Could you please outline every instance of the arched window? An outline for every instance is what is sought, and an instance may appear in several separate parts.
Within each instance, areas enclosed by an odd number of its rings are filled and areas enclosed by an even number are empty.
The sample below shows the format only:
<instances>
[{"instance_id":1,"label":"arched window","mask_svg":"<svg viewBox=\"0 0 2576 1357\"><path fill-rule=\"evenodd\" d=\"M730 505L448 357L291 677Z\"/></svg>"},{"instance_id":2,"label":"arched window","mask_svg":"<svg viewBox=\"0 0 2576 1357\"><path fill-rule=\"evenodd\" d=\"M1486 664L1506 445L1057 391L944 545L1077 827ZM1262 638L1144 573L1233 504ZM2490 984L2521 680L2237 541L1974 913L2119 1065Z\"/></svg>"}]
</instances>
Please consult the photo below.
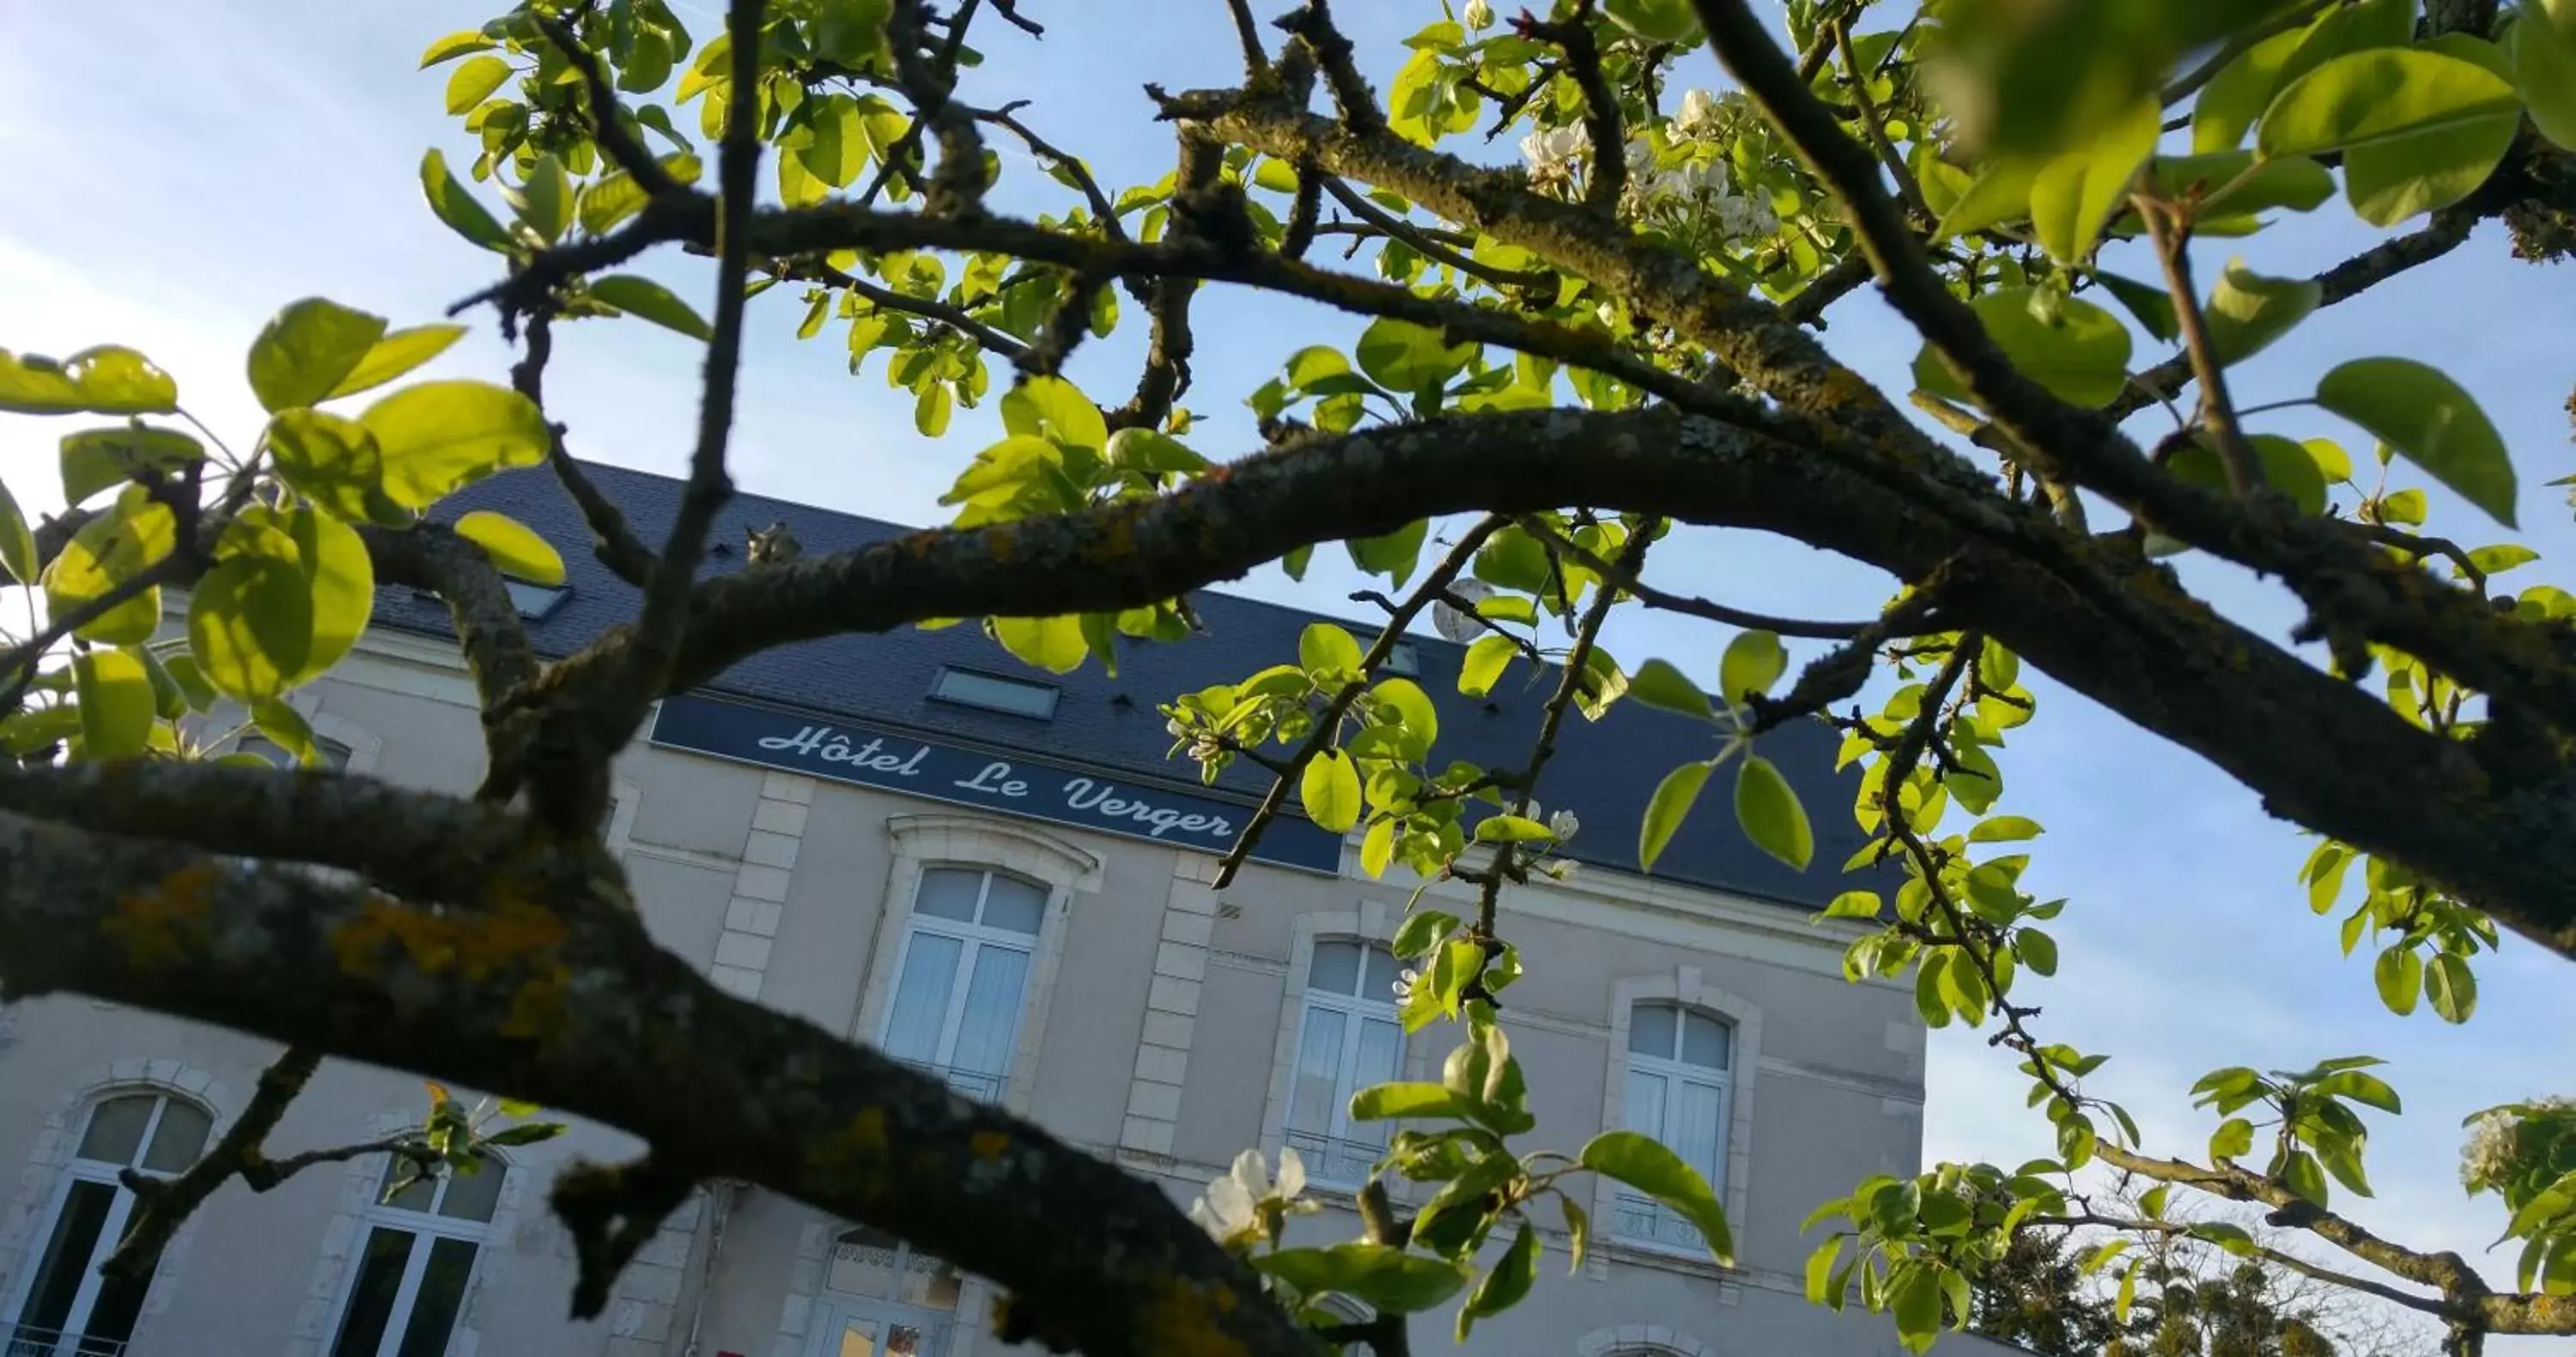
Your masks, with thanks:
<instances>
[{"instance_id":1,"label":"arched window","mask_svg":"<svg viewBox=\"0 0 2576 1357\"><path fill-rule=\"evenodd\" d=\"M836 1241L817 1306L820 1316L808 1348L813 1357L936 1357L944 1351L963 1280L953 1264L917 1252L888 1233L868 1226L845 1231Z\"/></svg>"},{"instance_id":2,"label":"arched window","mask_svg":"<svg viewBox=\"0 0 2576 1357\"><path fill-rule=\"evenodd\" d=\"M879 1045L889 1055L942 1076L959 1092L982 1101L999 1101L1009 1076L1015 1042L1024 1017L1032 956L1050 895L1046 887L994 871L935 866L922 870Z\"/></svg>"},{"instance_id":3,"label":"arched window","mask_svg":"<svg viewBox=\"0 0 2576 1357\"><path fill-rule=\"evenodd\" d=\"M499 1200L507 1169L499 1159L482 1158L471 1172L448 1170L433 1179L417 1177L411 1160L392 1155L367 1220L368 1234L347 1285L328 1357L440 1357L447 1349Z\"/></svg>"},{"instance_id":4,"label":"arched window","mask_svg":"<svg viewBox=\"0 0 2576 1357\"><path fill-rule=\"evenodd\" d=\"M1723 1019L1673 1003L1648 1002L1635 1005L1630 1020L1625 1126L1659 1140L1702 1174L1713 1192L1723 1194L1733 1041L1732 1029ZM1695 1251L1703 1247L1700 1235L1688 1219L1646 1197L1622 1191L1616 1201L1615 1233L1622 1238Z\"/></svg>"},{"instance_id":5,"label":"arched window","mask_svg":"<svg viewBox=\"0 0 2576 1357\"><path fill-rule=\"evenodd\" d=\"M1290 1083L1285 1122L1287 1144L1298 1151L1312 1181L1349 1188L1361 1184L1386 1145L1386 1122L1351 1122L1347 1110L1354 1092L1396 1078L1404 1043L1395 1003L1396 961L1384 948L1346 939L1328 939L1315 942L1299 1020L1299 1043Z\"/></svg>"},{"instance_id":6,"label":"arched window","mask_svg":"<svg viewBox=\"0 0 2576 1357\"><path fill-rule=\"evenodd\" d=\"M150 1284L150 1261L137 1277L104 1277L99 1269L123 1236L136 1198L118 1179L128 1167L159 1175L174 1175L186 1169L203 1151L213 1126L210 1113L190 1101L159 1091L134 1091L107 1097L92 1107L58 1194L36 1263L18 1299L5 1350L12 1357L119 1357L132 1331Z\"/></svg>"}]
</instances>

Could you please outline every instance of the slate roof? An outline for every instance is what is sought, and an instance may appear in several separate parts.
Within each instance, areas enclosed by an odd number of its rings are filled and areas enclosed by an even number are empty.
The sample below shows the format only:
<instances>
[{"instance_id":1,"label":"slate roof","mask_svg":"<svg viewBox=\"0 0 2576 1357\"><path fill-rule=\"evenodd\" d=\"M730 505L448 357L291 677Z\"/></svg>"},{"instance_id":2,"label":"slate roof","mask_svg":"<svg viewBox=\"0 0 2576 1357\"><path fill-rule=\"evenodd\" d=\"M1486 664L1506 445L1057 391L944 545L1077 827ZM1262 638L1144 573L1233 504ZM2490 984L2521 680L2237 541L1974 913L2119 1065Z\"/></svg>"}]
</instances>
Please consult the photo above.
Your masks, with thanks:
<instances>
[{"instance_id":1,"label":"slate roof","mask_svg":"<svg viewBox=\"0 0 2576 1357\"><path fill-rule=\"evenodd\" d=\"M1297 636L1319 614L1208 590L1191 599L1207 632L1178 644L1131 643L1113 680L1095 663L1062 677L1025 666L971 625L830 638L778 648L736 665L703 691L894 728L926 738L1107 768L1131 779L1199 791L1198 768L1183 756L1165 758L1172 742L1155 707L1178 693L1234 681L1295 655ZM1832 770L1838 738L1821 724L1801 722L1762 737L1761 749L1798 788L1817 835L1813 864L1801 874L1754 848L1733 822L1729 777L1716 778L1651 875L1811 909L1857 883L1839 869L1863 841L1849 814L1857 772ZM1705 727L1687 718L1623 700L1596 724L1571 713L1538 788L1543 806L1576 810L1582 827L1565 854L1593 867L1635 874L1639 827L1649 792L1667 770L1693 751L1714 751ZM538 468L492 476L443 502L438 517L486 508L510 514L556 544L568 568L569 596L530 628L532 642L546 655L567 654L634 615L639 595L594 560L586 525L549 470ZM1417 679L1441 715L1435 758L1514 768L1526 758L1557 673L1516 661L1497 691L1481 700L1456 692L1464 646L1416 633ZM715 537L728 551L709 560L703 574L743 569L744 528L785 520L808 555L833 552L899 536L908 527L743 493L720 515ZM1053 683L1061 689L1053 719L1039 722L929 698L933 678L947 665ZM583 464L648 544L665 537L682 488L676 479L602 464ZM444 607L406 590L380 589L375 620L400 630L449 635ZM1268 774L1239 759L1213 790L1250 803L1266 789ZM1337 618L1366 644L1374 625Z\"/></svg>"}]
</instances>

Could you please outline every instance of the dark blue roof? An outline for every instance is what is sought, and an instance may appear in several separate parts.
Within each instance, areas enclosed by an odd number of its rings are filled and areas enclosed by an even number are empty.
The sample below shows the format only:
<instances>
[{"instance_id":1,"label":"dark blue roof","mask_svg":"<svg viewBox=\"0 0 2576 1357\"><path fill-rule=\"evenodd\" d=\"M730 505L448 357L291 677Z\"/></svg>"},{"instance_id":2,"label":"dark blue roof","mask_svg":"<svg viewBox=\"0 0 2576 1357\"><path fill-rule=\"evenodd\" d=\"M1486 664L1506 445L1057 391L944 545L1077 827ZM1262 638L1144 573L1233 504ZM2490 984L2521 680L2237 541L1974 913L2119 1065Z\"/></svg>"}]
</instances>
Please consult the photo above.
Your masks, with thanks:
<instances>
[{"instance_id":1,"label":"dark blue roof","mask_svg":"<svg viewBox=\"0 0 2576 1357\"><path fill-rule=\"evenodd\" d=\"M1128 778L1197 789L1198 769L1185 755L1166 758L1172 742L1157 706L1180 693L1234 681L1295 656L1298 634L1320 614L1221 593L1204 591L1191 599L1206 632L1176 644L1133 643L1123 651L1116 679L1095 664L1061 677L1023 665L973 625L836 637L779 647L736 665L706 690L947 740L1110 769ZM1718 779L1656 865L1653 876L1813 908L1854 883L1839 868L1864 842L1849 813L1858 773L1832 769L1838 738L1822 724L1801 722L1762 737L1762 750L1797 787L1816 830L1815 861L1801 874L1756 849L1733 822L1729 779ZM1583 824L1566 854L1591 866L1634 873L1642 811L1657 779L1694 750L1714 752L1706 725L1633 702L1619 702L1598 723L1570 715L1538 788L1543 806L1575 809ZM570 595L529 629L544 654L565 655L634 615L639 594L595 560L586 524L548 469L496 475L448 499L440 517L483 508L507 513L554 542L566 562ZM1464 646L1417 634L1418 680L1440 710L1436 758L1515 768L1525 761L1558 671L1515 664L1499 689L1482 700L1456 692ZM743 568L743 528L786 521L808 554L836 552L900 536L906 527L755 495L738 494L720 517L716 539L729 549L708 561L705 574ZM1052 720L1038 721L932 700L932 680L948 664L1049 682L1062 689ZM583 465L648 544L663 540L679 499L679 480L597 463ZM448 635L444 607L404 590L380 590L376 620L401 629ZM1249 803L1267 789L1267 772L1239 759L1216 786ZM1376 624L1345 623L1365 644Z\"/></svg>"}]
</instances>

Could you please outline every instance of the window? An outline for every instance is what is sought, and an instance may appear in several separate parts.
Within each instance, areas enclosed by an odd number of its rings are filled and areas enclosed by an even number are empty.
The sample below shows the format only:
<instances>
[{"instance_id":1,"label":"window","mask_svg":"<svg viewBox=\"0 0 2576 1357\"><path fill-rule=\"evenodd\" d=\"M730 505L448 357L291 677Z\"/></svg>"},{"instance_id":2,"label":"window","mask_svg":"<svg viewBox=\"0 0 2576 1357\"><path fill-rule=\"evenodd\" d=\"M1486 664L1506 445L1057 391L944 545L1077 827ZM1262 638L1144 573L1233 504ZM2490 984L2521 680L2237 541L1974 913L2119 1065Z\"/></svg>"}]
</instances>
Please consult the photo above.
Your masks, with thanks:
<instances>
[{"instance_id":1,"label":"window","mask_svg":"<svg viewBox=\"0 0 2576 1357\"><path fill-rule=\"evenodd\" d=\"M170 1176L186 1169L202 1153L212 1127L212 1116L193 1103L152 1091L112 1096L93 1107L68 1172L14 1321L5 1332L7 1357L118 1357L124 1351L150 1284L149 1268L141 1278L106 1278L98 1270L124 1232L135 1198L118 1180L127 1167Z\"/></svg>"},{"instance_id":2,"label":"window","mask_svg":"<svg viewBox=\"0 0 2576 1357\"><path fill-rule=\"evenodd\" d=\"M915 1251L888 1232L864 1226L839 1235L815 1310L820 1317L811 1348L823 1357L932 1357L942 1351L960 1297L962 1276L951 1263Z\"/></svg>"},{"instance_id":3,"label":"window","mask_svg":"<svg viewBox=\"0 0 2576 1357\"><path fill-rule=\"evenodd\" d=\"M1012 876L974 869L930 868L922 872L880 1047L889 1055L945 1077L960 1093L984 1101L1000 1101L1023 1014L1032 954L1049 896L1046 888Z\"/></svg>"},{"instance_id":4,"label":"window","mask_svg":"<svg viewBox=\"0 0 2576 1357\"><path fill-rule=\"evenodd\" d=\"M1729 1024L1706 1013L1668 1003L1640 1003L1631 1012L1625 1127L1655 1137L1701 1173L1713 1192L1722 1193L1733 1037ZM1686 1218L1648 1198L1621 1192L1617 1199L1615 1231L1622 1238L1693 1251L1704 1247L1698 1231Z\"/></svg>"},{"instance_id":5,"label":"window","mask_svg":"<svg viewBox=\"0 0 2576 1357\"><path fill-rule=\"evenodd\" d=\"M1395 1007L1396 962L1386 949L1350 940L1316 941L1301 1010L1298 1051L1292 1071L1286 1121L1286 1143L1298 1150L1315 1182L1354 1188L1365 1180L1387 1142L1385 1122L1351 1122L1347 1111L1354 1092L1396 1078L1404 1043Z\"/></svg>"},{"instance_id":6,"label":"window","mask_svg":"<svg viewBox=\"0 0 2576 1357\"><path fill-rule=\"evenodd\" d=\"M1058 689L1051 685L1010 678L952 666L943 666L933 683L931 697L941 701L1040 720L1051 719L1058 697Z\"/></svg>"},{"instance_id":7,"label":"window","mask_svg":"<svg viewBox=\"0 0 2576 1357\"><path fill-rule=\"evenodd\" d=\"M1389 674L1410 676L1420 673L1419 654L1413 642L1409 640L1398 640L1391 647L1382 665L1383 670Z\"/></svg>"},{"instance_id":8,"label":"window","mask_svg":"<svg viewBox=\"0 0 2576 1357\"><path fill-rule=\"evenodd\" d=\"M558 607L570 591L568 587L551 587L516 579L504 578L505 588L515 608L523 618L532 620L543 619Z\"/></svg>"},{"instance_id":9,"label":"window","mask_svg":"<svg viewBox=\"0 0 2576 1357\"><path fill-rule=\"evenodd\" d=\"M237 752L252 753L283 767L298 766L295 756L283 747L258 734L243 736L237 747ZM347 744L316 736L313 742L320 766L336 771L346 771L352 752Z\"/></svg>"},{"instance_id":10,"label":"window","mask_svg":"<svg viewBox=\"0 0 2576 1357\"><path fill-rule=\"evenodd\" d=\"M410 1160L390 1156L367 1232L328 1357L439 1357L445 1353L501 1192L507 1167L496 1159L481 1159L475 1172L447 1171L432 1179L415 1178Z\"/></svg>"}]
</instances>

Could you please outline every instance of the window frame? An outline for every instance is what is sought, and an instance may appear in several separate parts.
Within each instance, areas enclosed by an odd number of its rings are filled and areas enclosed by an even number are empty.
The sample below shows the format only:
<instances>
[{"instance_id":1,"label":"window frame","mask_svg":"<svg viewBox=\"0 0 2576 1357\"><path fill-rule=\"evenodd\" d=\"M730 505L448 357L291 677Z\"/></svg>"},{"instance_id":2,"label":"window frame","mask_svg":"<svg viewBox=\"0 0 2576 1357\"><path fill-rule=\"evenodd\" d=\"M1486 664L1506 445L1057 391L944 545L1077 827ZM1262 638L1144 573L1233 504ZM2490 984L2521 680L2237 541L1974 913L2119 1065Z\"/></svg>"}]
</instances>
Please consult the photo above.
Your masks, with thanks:
<instances>
[{"instance_id":1,"label":"window frame","mask_svg":"<svg viewBox=\"0 0 2576 1357\"><path fill-rule=\"evenodd\" d=\"M1400 975L1401 969L1386 944L1365 938L1335 936L1315 938L1314 948L1338 944L1358 947L1356 991L1348 994L1318 988L1312 983L1313 953L1309 950L1305 987L1300 996L1296 1021L1296 1053L1292 1062L1288 1105L1283 1114L1283 1136L1306 1159L1309 1179L1323 1186L1356 1191L1367 1175L1345 1176L1337 1171L1340 1156L1365 1148L1373 1161L1384 1150L1384 1134L1374 1143L1350 1133L1357 1124L1349 1115L1350 1100L1361 1086L1357 1070L1369 1022L1382 1022L1393 1030L1396 1046L1390 1081L1403 1073L1408 1043L1392 993L1381 1000L1367 996L1372 954L1383 955ZM1284 1120L1295 1112L1296 1071L1305 1064L1306 1038L1310 1016L1319 1010L1338 1013L1344 1020L1330 1109L1330 1129L1321 1132L1298 1128ZM1298 1136L1320 1139L1328 1153L1321 1155L1296 1143Z\"/></svg>"},{"instance_id":2,"label":"window frame","mask_svg":"<svg viewBox=\"0 0 2576 1357\"><path fill-rule=\"evenodd\" d=\"M1062 691L1058 686L960 665L943 664L934 676L929 692L930 699L944 704L1040 722L1052 721L1061 699ZM1043 696L1043 710L1025 710L946 691L951 678L995 684L1007 689Z\"/></svg>"},{"instance_id":3,"label":"window frame","mask_svg":"<svg viewBox=\"0 0 2576 1357\"><path fill-rule=\"evenodd\" d=\"M496 1152L484 1151L488 1171L504 1173L489 1219L479 1221L437 1213L457 1178L452 1170L439 1174L426 1210L396 1207L382 1200L382 1184L390 1181L396 1156L385 1155L386 1172L371 1176L367 1207L356 1216L347 1259L341 1267L333 1301L314 1351L321 1357L331 1357L339 1344L368 1261L368 1244L380 1228L404 1231L414 1236L377 1348L379 1356L391 1345L397 1352L413 1315L435 1242L446 1238L470 1244L475 1250L462 1283L456 1311L437 1350L443 1354L453 1348L459 1334L468 1331L468 1313L507 1208L506 1195L517 1167Z\"/></svg>"},{"instance_id":4,"label":"window frame","mask_svg":"<svg viewBox=\"0 0 2576 1357\"><path fill-rule=\"evenodd\" d=\"M1287 1120L1293 1101L1295 1073L1301 1048L1314 949L1324 942L1351 942L1385 949L1394 924L1400 917L1383 900L1362 897L1348 910L1310 912L1293 917L1274 1045L1273 1069L1263 1115L1261 1149L1274 1159L1290 1144ZM1397 1080L1422 1077L1423 1048L1398 1023ZM1311 1184L1326 1193L1344 1196L1359 1185L1338 1182L1328 1163L1319 1163L1301 1150ZM1363 959L1361 984L1365 985L1366 965Z\"/></svg>"},{"instance_id":5,"label":"window frame","mask_svg":"<svg viewBox=\"0 0 2576 1357\"><path fill-rule=\"evenodd\" d=\"M925 935L957 941L962 945L951 975L948 1000L934 1045L937 1055L924 1070L949 1082L959 1093L979 1101L998 1103L1007 1087L1029 1017L1038 951L1053 895L1046 884L1007 870L982 864L926 864L914 884L913 907L895 958L892 987L875 1029L874 1045L884 1051L899 1009L903 981L916 943ZM1015 1021L1010 1024L1011 1044L1000 1071L961 1071L954 1067L955 1048L962 1030L977 963L988 946L1018 952L1025 958ZM1037 889L1045 897L1036 929L1026 933L983 923L982 918L996 877ZM924 913L918 907L920 892L932 872L971 873L977 877L976 920L960 920Z\"/></svg>"},{"instance_id":6,"label":"window frame","mask_svg":"<svg viewBox=\"0 0 2576 1357\"><path fill-rule=\"evenodd\" d=\"M1729 1025L1731 1037L1719 1152L1723 1182L1711 1185L1732 1221L1748 1220L1753 1172L1755 1097L1762 1060L1763 1011L1759 1006L1708 981L1699 965L1684 964L1657 975L1624 977L1612 983L1601 1128L1627 1128L1627 1091L1633 1016L1640 1005L1661 1003L1698 1011ZM1686 1248L1618 1231L1618 1184L1604 1176L1595 1185L1593 1217L1600 1225L1590 1269L1593 1276L1607 1276L1607 1254L1624 1253L1720 1271L1696 1242Z\"/></svg>"},{"instance_id":7,"label":"window frame","mask_svg":"<svg viewBox=\"0 0 2576 1357\"><path fill-rule=\"evenodd\" d=\"M82 1184L105 1186L113 1194L81 1268L81 1278L52 1341L58 1353L66 1352L71 1339L87 1336L105 1282L97 1266L122 1235L138 1197L120 1178L129 1166L166 1181L176 1173L141 1169L171 1103L185 1103L208 1120L198 1146L187 1158L192 1164L221 1133L225 1118L206 1102L178 1089L154 1083L128 1084L96 1088L74 1101L81 1113L76 1129L69 1135L43 1210L32 1218L33 1226L6 1294L6 1320L0 1328L15 1344L46 1260L45 1254L74 1192ZM124 1164L84 1158L79 1151L100 1110L115 1102L149 1096L154 1102ZM136 1315L117 1351L130 1350L150 1309L152 1290L171 1261L172 1246L166 1245L136 1302Z\"/></svg>"},{"instance_id":8,"label":"window frame","mask_svg":"<svg viewBox=\"0 0 2576 1357\"><path fill-rule=\"evenodd\" d=\"M1621 1087L1623 1128L1644 1133L1680 1153L1669 1137L1674 1129L1674 1090L1684 1084L1709 1089L1716 1095L1715 1162L1709 1186L1723 1202L1731 1174L1727 1172L1734 1089L1733 1071L1735 1040L1734 1025L1721 1015L1668 999L1645 999L1630 1005L1628 1060ZM1697 1250L1695 1230L1692 1240L1662 1238L1661 1233L1635 1234L1623 1229L1629 1211L1641 1205L1650 1212L1659 1232L1666 1219L1681 1220L1679 1214L1643 1195L1624 1191L1616 1193L1620 1208L1611 1215L1612 1234L1630 1244L1688 1252ZM1694 1063L1677 1054L1686 1047L1687 1023L1694 1015L1716 1022L1726 1035L1727 1065L1723 1069ZM1673 1055L1647 1055L1634 1050L1636 1012L1649 1009L1668 1011L1674 1015ZM1635 1125L1634 1082L1641 1075L1664 1080L1658 1127L1650 1129Z\"/></svg>"}]
</instances>

